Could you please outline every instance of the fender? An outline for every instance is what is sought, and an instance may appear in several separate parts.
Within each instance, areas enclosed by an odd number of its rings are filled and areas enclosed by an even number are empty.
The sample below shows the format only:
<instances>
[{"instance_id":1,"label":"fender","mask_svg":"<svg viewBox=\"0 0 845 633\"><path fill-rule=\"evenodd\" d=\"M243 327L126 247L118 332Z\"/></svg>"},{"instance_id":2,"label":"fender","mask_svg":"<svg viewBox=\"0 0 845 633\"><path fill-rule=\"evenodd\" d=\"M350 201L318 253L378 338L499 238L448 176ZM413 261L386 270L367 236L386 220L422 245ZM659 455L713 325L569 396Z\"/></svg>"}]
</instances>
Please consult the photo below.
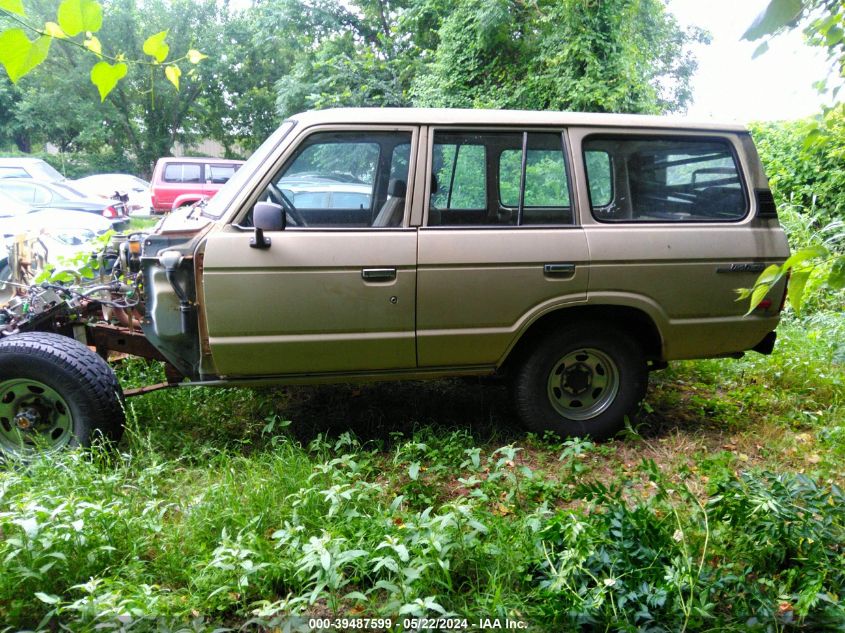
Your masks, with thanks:
<instances>
[{"instance_id":1,"label":"fender","mask_svg":"<svg viewBox=\"0 0 845 633\"><path fill-rule=\"evenodd\" d=\"M171 206L171 210L175 210L180 207L192 204L202 200L205 196L201 194L193 193L188 194L183 194L177 197L174 201Z\"/></svg>"},{"instance_id":2,"label":"fender","mask_svg":"<svg viewBox=\"0 0 845 633\"><path fill-rule=\"evenodd\" d=\"M665 354L665 339L669 318L659 305L650 298L633 293L617 292L603 292L599 293L588 293L586 300L573 300L573 297L559 297L536 306L524 314L517 324L511 341L504 353L495 364L500 368L519 345L542 321L555 315L565 318L582 318L588 310L607 308L610 312L615 308L627 308L637 311L650 321L658 338L661 355Z\"/></svg>"}]
</instances>

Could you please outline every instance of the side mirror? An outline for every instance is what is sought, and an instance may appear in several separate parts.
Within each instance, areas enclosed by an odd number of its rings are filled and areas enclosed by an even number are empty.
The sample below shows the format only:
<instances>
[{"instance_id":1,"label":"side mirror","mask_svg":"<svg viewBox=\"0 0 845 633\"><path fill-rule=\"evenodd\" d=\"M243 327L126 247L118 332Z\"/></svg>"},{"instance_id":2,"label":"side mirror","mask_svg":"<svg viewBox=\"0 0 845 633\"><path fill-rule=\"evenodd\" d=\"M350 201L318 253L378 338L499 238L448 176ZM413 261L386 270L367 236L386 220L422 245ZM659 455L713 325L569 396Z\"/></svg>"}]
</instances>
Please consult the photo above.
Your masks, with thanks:
<instances>
[{"instance_id":1,"label":"side mirror","mask_svg":"<svg viewBox=\"0 0 845 633\"><path fill-rule=\"evenodd\" d=\"M282 206L269 202L257 202L253 209L253 224L255 233L249 244L253 248L266 249L270 247L271 243L270 238L264 236L264 231L275 231L284 230L286 225L286 215Z\"/></svg>"}]
</instances>

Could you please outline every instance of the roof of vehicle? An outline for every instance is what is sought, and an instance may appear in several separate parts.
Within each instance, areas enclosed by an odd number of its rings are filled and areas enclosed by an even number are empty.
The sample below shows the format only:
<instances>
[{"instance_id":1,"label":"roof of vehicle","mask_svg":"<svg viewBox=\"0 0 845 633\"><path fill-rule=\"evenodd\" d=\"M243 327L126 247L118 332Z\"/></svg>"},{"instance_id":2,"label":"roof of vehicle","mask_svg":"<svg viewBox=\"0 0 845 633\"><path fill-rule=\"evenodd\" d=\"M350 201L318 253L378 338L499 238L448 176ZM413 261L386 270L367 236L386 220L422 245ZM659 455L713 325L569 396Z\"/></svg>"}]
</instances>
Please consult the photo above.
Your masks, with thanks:
<instances>
[{"instance_id":1,"label":"roof of vehicle","mask_svg":"<svg viewBox=\"0 0 845 633\"><path fill-rule=\"evenodd\" d=\"M82 192L77 191L73 186L71 181L59 182L38 178L9 177L0 179L0 185L16 184L33 185L40 185L54 191L58 190L63 191L69 190L81 195Z\"/></svg>"},{"instance_id":2,"label":"roof of vehicle","mask_svg":"<svg viewBox=\"0 0 845 633\"><path fill-rule=\"evenodd\" d=\"M132 180L146 182L141 178L132 174L114 173L103 173L101 174L93 174L76 179L72 182L85 182L113 180Z\"/></svg>"},{"instance_id":3,"label":"roof of vehicle","mask_svg":"<svg viewBox=\"0 0 845 633\"><path fill-rule=\"evenodd\" d=\"M37 175L42 178L53 181L63 181L65 177L48 163L42 159L30 157L0 157L0 166L5 170L10 168L14 169L17 168L23 170L30 176Z\"/></svg>"},{"instance_id":4,"label":"roof of vehicle","mask_svg":"<svg viewBox=\"0 0 845 633\"><path fill-rule=\"evenodd\" d=\"M182 157L163 157L158 159L157 163L161 163L164 164L174 162L200 162L212 164L243 164L244 160L203 157L180 156Z\"/></svg>"},{"instance_id":5,"label":"roof of vehicle","mask_svg":"<svg viewBox=\"0 0 845 633\"><path fill-rule=\"evenodd\" d=\"M0 157L0 165L13 164L38 164L45 163L43 159L31 157L22 157L16 156L14 157Z\"/></svg>"},{"instance_id":6,"label":"roof of vehicle","mask_svg":"<svg viewBox=\"0 0 845 633\"><path fill-rule=\"evenodd\" d=\"M678 116L662 116L646 115L513 110L417 108L336 108L295 114L288 118L307 125L334 123L453 125L570 126L651 128L743 132L748 130L741 124L709 121L694 121Z\"/></svg>"}]
</instances>

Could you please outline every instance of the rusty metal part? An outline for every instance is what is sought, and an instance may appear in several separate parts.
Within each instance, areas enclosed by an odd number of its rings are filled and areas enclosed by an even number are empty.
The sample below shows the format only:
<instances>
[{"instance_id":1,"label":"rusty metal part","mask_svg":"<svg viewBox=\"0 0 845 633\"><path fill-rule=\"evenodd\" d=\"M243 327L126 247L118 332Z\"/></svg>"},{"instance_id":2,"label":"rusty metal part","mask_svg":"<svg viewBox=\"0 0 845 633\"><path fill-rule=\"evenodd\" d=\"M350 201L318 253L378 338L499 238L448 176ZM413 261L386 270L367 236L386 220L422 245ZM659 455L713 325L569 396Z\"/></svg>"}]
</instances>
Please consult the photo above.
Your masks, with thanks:
<instances>
[{"instance_id":1,"label":"rusty metal part","mask_svg":"<svg viewBox=\"0 0 845 633\"><path fill-rule=\"evenodd\" d=\"M156 350L142 334L124 327L106 324L96 324L87 327L89 339L100 356L108 360L109 353L115 353L161 361L165 363L165 382L124 390L124 396L131 397L178 385L185 377Z\"/></svg>"},{"instance_id":2,"label":"rusty metal part","mask_svg":"<svg viewBox=\"0 0 845 633\"><path fill-rule=\"evenodd\" d=\"M140 323L143 316L135 309L130 310L118 308L112 308L112 316L123 326L134 332L141 332Z\"/></svg>"},{"instance_id":3,"label":"rusty metal part","mask_svg":"<svg viewBox=\"0 0 845 633\"><path fill-rule=\"evenodd\" d=\"M168 382L155 383L157 384L143 386L138 388L128 389L124 390L123 393L125 397L132 397L149 393L171 387L178 386L174 383Z\"/></svg>"},{"instance_id":4,"label":"rusty metal part","mask_svg":"<svg viewBox=\"0 0 845 633\"><path fill-rule=\"evenodd\" d=\"M108 358L108 352L113 351L154 360L166 361L165 357L153 346L149 342L143 334L124 327L101 323L88 326L89 341L96 349L98 354L104 358Z\"/></svg>"}]
</instances>

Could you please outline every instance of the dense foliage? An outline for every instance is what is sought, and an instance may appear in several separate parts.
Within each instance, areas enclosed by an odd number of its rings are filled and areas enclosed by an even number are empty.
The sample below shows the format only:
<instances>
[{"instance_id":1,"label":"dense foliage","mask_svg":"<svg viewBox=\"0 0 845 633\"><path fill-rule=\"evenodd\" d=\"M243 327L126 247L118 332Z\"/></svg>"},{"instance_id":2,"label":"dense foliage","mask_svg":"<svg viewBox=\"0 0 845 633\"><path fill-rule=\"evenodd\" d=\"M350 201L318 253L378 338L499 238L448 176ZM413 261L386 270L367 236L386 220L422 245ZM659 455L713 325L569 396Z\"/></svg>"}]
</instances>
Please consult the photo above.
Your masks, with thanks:
<instances>
[{"instance_id":1,"label":"dense foliage","mask_svg":"<svg viewBox=\"0 0 845 633\"><path fill-rule=\"evenodd\" d=\"M130 160L138 173L149 173L152 161L171 152L175 144L207 139L219 140L228 155L247 153L261 142L284 116L301 110L334 106L384 106L417 105L639 112L682 112L690 98L689 80L696 66L688 45L707 38L701 31L681 29L660 0L614 0L595 4L578 0L545 0L528 4L512 0L444 2L440 0L359 0L342 4L327 0L259 0L243 11L215 1L161 0L140 6L135 0L105 1L98 43L107 51L139 50L149 34L166 30L168 61L189 58L198 45L209 57L178 76L179 90L174 89L171 75L132 66L100 105L100 94L89 82L92 52L83 46L60 46L14 85L0 77L0 146L28 152L48 142L65 152L102 153L117 169ZM24 3L28 18L39 24L55 19L56 1ZM12 24L9 9L0 2L0 30Z\"/></svg>"},{"instance_id":2,"label":"dense foliage","mask_svg":"<svg viewBox=\"0 0 845 633\"><path fill-rule=\"evenodd\" d=\"M845 108L840 107L831 110L819 121L815 119L777 122L755 123L751 129L777 203L799 205L815 215L820 226L835 219L845 220Z\"/></svg>"},{"instance_id":3,"label":"dense foliage","mask_svg":"<svg viewBox=\"0 0 845 633\"><path fill-rule=\"evenodd\" d=\"M423 384L243 390L172 390L129 400L129 433L117 452L70 452L25 466L12 463L0 468L0 621L11 630L107 630L119 624L132 631L211 631L218 627L275 630L292 614L388 617L453 614L475 623L481 616L529 623L530 630L699 631L835 630L845 625L845 500L843 492L845 350L835 344L845 333L835 314L820 314L785 324L775 356L683 363L653 376L643 424L616 441L600 445L528 436L513 427L503 387L458 380ZM132 361L119 370L127 385L159 380L159 368Z\"/></svg>"},{"instance_id":4,"label":"dense foliage","mask_svg":"<svg viewBox=\"0 0 845 633\"><path fill-rule=\"evenodd\" d=\"M697 30L683 31L659 0L613 0L597 3L569 0L533 4L499 0L492 1L466 0L457 4L444 20L433 62L415 79L412 91L416 104L432 106L654 113L682 111L690 100L689 80L697 65L686 48L693 42L708 40L705 34Z\"/></svg>"}]
</instances>

